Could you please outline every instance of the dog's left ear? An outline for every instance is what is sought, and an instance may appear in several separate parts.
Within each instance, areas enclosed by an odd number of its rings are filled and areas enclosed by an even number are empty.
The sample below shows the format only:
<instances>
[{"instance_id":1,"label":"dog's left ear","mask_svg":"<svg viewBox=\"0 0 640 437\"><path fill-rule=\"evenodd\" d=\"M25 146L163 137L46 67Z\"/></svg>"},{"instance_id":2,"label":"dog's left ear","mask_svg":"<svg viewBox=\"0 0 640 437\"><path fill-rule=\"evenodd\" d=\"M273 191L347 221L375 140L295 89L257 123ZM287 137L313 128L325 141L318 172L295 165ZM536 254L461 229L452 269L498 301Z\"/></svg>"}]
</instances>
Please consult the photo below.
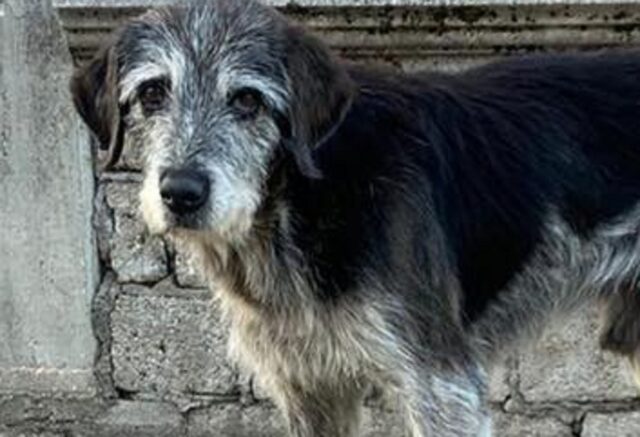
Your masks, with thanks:
<instances>
[{"instance_id":1,"label":"dog's left ear","mask_svg":"<svg viewBox=\"0 0 640 437\"><path fill-rule=\"evenodd\" d=\"M321 177L321 173L312 160L312 151L332 135L342 121L351 105L356 92L355 84L342 64L337 61L323 43L296 27L290 27L288 36L287 65L293 94L289 117L291 138L285 143L292 152L302 173L309 177L317 178Z\"/></svg>"},{"instance_id":2,"label":"dog's left ear","mask_svg":"<svg viewBox=\"0 0 640 437\"><path fill-rule=\"evenodd\" d=\"M123 125L118 97L118 70L117 59L114 46L111 44L104 48L85 66L76 71L71 80L70 87L76 109L84 121L99 140L101 150L106 152L106 157L100 159L100 166L102 170L111 168L118 160L122 151L124 138Z\"/></svg>"}]
</instances>

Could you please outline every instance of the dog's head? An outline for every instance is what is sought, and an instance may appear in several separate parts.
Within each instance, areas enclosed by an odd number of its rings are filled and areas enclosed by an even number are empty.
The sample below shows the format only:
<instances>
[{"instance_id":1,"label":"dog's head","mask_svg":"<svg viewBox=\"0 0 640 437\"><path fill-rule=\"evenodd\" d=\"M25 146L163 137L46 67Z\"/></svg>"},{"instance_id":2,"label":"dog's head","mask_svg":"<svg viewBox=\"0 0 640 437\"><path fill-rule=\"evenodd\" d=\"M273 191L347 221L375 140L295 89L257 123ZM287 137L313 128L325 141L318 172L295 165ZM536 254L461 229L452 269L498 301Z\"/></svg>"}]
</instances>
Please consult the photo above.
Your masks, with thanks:
<instances>
[{"instance_id":1,"label":"dog's head","mask_svg":"<svg viewBox=\"0 0 640 437\"><path fill-rule=\"evenodd\" d=\"M290 23L274 10L251 0L195 1L191 6L153 10L125 25L88 65L76 72L70 84L78 112L107 151L106 167L116 164L126 139L127 147L140 147L144 158L144 181L141 193L142 214L152 232L162 233L178 228L212 232L225 239L242 238L251 228L255 214L263 201L265 185L277 156L284 156L295 161L300 172L308 177L319 177L310 154L342 119L352 100L353 86L346 71L332 57L323 44Z\"/></svg>"}]
</instances>

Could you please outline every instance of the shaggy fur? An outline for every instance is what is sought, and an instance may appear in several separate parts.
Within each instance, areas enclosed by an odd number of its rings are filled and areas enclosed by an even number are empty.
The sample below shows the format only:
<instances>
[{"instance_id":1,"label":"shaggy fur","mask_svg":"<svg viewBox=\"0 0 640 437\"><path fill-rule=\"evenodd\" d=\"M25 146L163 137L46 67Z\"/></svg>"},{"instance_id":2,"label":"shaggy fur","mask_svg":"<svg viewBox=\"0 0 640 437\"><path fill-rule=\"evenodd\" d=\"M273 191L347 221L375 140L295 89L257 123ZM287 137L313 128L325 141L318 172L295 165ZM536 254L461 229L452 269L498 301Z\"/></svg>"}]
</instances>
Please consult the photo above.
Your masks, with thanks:
<instances>
[{"instance_id":1,"label":"shaggy fur","mask_svg":"<svg viewBox=\"0 0 640 437\"><path fill-rule=\"evenodd\" d=\"M322 43L269 8L250 0L214 0L181 7L154 10L125 25L93 60L74 75L72 89L77 109L107 151L106 166L115 164L124 145L141 148L145 157L141 212L150 230L187 243L216 289L231 326L230 349L233 357L258 378L284 412L292 437L344 437L357 435L359 410L365 387L374 383L398 395L412 437L489 436L491 432L486 397L486 369L503 348L520 336L537 334L552 315L594 300L603 300L606 319L602 345L638 360L640 337L640 297L635 287L640 268L640 52L631 51L535 56L510 59L455 75L409 74L350 65L336 59Z\"/></svg>"}]
</instances>

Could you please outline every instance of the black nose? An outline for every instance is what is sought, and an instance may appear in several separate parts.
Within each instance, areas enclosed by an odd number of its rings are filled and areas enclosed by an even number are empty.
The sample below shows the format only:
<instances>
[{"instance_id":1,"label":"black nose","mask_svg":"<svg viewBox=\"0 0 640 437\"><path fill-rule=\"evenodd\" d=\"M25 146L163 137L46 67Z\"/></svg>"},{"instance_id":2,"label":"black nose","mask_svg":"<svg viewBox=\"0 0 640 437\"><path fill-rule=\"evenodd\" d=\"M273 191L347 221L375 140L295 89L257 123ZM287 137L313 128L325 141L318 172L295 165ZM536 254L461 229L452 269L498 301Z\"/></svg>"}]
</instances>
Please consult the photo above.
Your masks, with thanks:
<instances>
[{"instance_id":1,"label":"black nose","mask_svg":"<svg viewBox=\"0 0 640 437\"><path fill-rule=\"evenodd\" d=\"M196 211L203 206L207 199L209 192L209 182L207 176L198 170L190 169L178 169L180 170L169 169L162 173L160 180L160 193L164 203L173 213L180 215L191 213Z\"/></svg>"}]
</instances>

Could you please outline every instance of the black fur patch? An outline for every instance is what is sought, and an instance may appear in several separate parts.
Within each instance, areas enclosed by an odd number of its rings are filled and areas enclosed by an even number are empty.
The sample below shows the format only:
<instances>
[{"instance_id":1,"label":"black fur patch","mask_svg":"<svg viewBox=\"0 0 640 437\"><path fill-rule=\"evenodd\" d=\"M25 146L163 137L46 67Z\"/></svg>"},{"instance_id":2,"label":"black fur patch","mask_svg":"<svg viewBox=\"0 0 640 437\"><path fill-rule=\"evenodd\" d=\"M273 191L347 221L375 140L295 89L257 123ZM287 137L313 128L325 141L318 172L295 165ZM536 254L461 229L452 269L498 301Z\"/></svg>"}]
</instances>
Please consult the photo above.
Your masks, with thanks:
<instances>
[{"instance_id":1,"label":"black fur patch","mask_svg":"<svg viewBox=\"0 0 640 437\"><path fill-rule=\"evenodd\" d=\"M316 182L301 177L292 183L290 196L298 216L300 244L312 255L313 267L327 296L334 298L349 292L369 269L380 269L397 278L397 293L414 293L428 282L427 250L423 247L431 230L426 227L425 214L434 214L445 235L447 251L443 255L456 273L464 291L463 317L471 322L520 270L539 243L544 222L552 211L558 212L583 235L634 205L640 198L640 53L633 50L604 54L532 56L508 60L453 76L420 74L372 73L354 67L349 71L360 91L339 130L315 152L314 158L325 178Z\"/></svg>"}]
</instances>

